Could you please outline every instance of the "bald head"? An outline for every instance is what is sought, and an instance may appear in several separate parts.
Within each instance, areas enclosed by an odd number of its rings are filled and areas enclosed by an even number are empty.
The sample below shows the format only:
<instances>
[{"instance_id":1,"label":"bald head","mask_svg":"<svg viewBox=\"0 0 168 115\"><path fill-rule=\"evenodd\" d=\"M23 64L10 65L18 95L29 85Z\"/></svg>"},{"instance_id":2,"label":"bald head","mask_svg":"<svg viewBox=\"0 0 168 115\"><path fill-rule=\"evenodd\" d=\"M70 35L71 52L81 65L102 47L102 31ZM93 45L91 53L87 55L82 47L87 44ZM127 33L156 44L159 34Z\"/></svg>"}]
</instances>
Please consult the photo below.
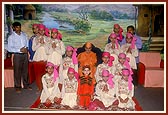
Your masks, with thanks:
<instances>
[{"instance_id":1,"label":"bald head","mask_svg":"<svg viewBox=\"0 0 168 115\"><path fill-rule=\"evenodd\" d=\"M88 53L90 53L90 52L92 48L92 43L88 42L86 42L84 46L85 47L85 51Z\"/></svg>"}]
</instances>

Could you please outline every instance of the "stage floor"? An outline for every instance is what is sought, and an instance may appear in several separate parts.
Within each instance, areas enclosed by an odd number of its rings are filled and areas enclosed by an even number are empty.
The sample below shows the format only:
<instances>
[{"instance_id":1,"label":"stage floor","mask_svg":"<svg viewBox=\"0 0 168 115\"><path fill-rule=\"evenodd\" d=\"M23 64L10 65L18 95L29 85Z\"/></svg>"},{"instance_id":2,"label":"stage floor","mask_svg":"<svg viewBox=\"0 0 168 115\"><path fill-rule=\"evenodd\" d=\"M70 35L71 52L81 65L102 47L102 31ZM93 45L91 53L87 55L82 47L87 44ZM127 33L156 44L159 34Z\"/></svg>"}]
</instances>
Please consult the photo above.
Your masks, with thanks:
<instances>
[{"instance_id":1,"label":"stage floor","mask_svg":"<svg viewBox=\"0 0 168 115\"><path fill-rule=\"evenodd\" d=\"M5 112L12 111L33 111L35 110L31 110L30 107L37 99L40 95L41 94L37 93L37 88L35 83L34 81L31 85L33 89L32 91L26 90L24 88L20 94L16 93L14 88L4 88L4 94L3 98L4 103L2 111L3 109ZM134 95L138 102L141 107L142 107L143 111L164 111L164 88L145 88L142 86L138 86L135 90L135 95Z\"/></svg>"}]
</instances>

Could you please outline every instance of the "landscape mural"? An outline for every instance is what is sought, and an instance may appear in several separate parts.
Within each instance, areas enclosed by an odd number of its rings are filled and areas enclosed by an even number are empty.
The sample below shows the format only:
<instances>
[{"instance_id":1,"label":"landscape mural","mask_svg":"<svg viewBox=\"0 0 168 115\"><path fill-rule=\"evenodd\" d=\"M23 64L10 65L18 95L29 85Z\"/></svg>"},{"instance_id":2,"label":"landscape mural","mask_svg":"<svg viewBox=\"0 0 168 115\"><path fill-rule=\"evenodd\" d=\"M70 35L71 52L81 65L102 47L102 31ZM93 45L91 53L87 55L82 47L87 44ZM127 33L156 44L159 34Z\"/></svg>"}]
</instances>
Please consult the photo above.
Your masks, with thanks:
<instances>
[{"instance_id":1,"label":"landscape mural","mask_svg":"<svg viewBox=\"0 0 168 115\"><path fill-rule=\"evenodd\" d=\"M164 14L165 10L164 8L164 4L156 4L148 3L150 4L132 3L134 4L128 3L116 3L111 2L105 3L97 3L99 2L91 3L59 3L59 4L55 2L51 3L41 2L29 3L25 2L19 3L9 2L5 3L4 1L2 8L4 16L2 22L3 27L2 28L3 36L2 40L4 45L3 52L4 50L4 59L6 56L10 57L11 55L8 56L7 51L8 36L12 33L12 23L16 21L20 22L22 26L22 30L27 34L29 38L33 35L32 25L36 23L38 24L42 23L50 30L53 28L57 28L62 35L62 40L66 46L70 45L76 48L82 47L86 42L91 42L95 46L101 49L103 52L106 44L107 44L109 35L112 33L114 24L118 24L122 27L124 37L126 34L127 26L132 25L136 28L136 34L142 38L143 46L140 52L154 51L161 54L161 59L164 64L164 43L165 37L164 33L165 28L164 23L165 25Z\"/></svg>"},{"instance_id":2,"label":"landscape mural","mask_svg":"<svg viewBox=\"0 0 168 115\"><path fill-rule=\"evenodd\" d=\"M104 47L107 42L107 39L109 35L112 31L113 29L113 25L117 23L123 28L124 32L125 35L126 31L126 27L129 25L133 25L136 26L136 20L137 14L136 7L131 4L5 4L5 25L5 41L7 40L6 38L10 33L12 30L11 26L12 22L17 21L21 22L22 26L22 30L28 34L30 37L33 33L31 28L33 23L43 23L46 27L50 29L53 28L57 28L62 33L63 37L63 42L67 45L72 45L75 47L79 47L83 45L86 41L90 41L91 42L96 46L102 49L102 51ZM26 11L26 10L30 10L31 11Z\"/></svg>"}]
</instances>

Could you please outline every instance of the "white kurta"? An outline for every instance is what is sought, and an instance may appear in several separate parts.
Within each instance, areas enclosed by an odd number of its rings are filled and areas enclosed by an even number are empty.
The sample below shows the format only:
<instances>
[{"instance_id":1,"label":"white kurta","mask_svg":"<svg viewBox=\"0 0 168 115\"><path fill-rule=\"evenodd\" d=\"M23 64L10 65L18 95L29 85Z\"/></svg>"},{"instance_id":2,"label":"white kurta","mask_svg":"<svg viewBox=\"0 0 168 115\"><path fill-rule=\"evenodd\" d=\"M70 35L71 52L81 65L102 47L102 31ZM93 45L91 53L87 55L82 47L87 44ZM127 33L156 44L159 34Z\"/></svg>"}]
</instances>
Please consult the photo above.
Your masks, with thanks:
<instances>
[{"instance_id":1,"label":"white kurta","mask_svg":"<svg viewBox=\"0 0 168 115\"><path fill-rule=\"evenodd\" d=\"M112 43L108 43L107 45L106 43L105 50L103 51L108 52L109 52L111 56L115 57L114 58L113 65L117 64L118 62L118 56L120 52L120 46L119 44L117 49L116 47L117 47L115 44L115 49L112 48Z\"/></svg>"},{"instance_id":2,"label":"white kurta","mask_svg":"<svg viewBox=\"0 0 168 115\"><path fill-rule=\"evenodd\" d=\"M56 65L60 65L62 60L62 56L65 54L65 48L64 44L61 40L55 39L51 39L49 46L50 47L49 52L48 60L47 61L52 63ZM52 48L52 44L55 43L56 44L56 48Z\"/></svg>"},{"instance_id":3,"label":"white kurta","mask_svg":"<svg viewBox=\"0 0 168 115\"><path fill-rule=\"evenodd\" d=\"M97 81L102 80L102 73L103 69L108 70L111 74L115 74L114 73L115 70L113 66L111 67L107 65L109 64L102 63L103 64L99 64L97 67L95 75L96 82L99 82Z\"/></svg>"},{"instance_id":4,"label":"white kurta","mask_svg":"<svg viewBox=\"0 0 168 115\"><path fill-rule=\"evenodd\" d=\"M72 108L77 105L77 89L78 83L76 79L77 78L72 78L74 79L70 80L67 78L68 79L64 79L62 90L63 96L62 95L63 98L61 104L70 106Z\"/></svg>"},{"instance_id":5,"label":"white kurta","mask_svg":"<svg viewBox=\"0 0 168 115\"><path fill-rule=\"evenodd\" d=\"M96 96L94 96L94 99L98 99L98 100L102 101L105 106L106 107L107 107L113 104L113 103L116 99L115 95L116 91L115 85L114 83L114 88L111 88L109 85L109 84L102 80L101 80L97 83L95 92ZM108 92L104 92L103 89L105 86L106 84L109 90Z\"/></svg>"},{"instance_id":6,"label":"white kurta","mask_svg":"<svg viewBox=\"0 0 168 115\"><path fill-rule=\"evenodd\" d=\"M40 100L41 98L41 103L45 103L47 98L49 98L50 99L53 104L54 102L54 98L56 97L60 98L62 95L59 89L58 84L58 77L54 83L53 77L53 73L50 77L46 72L46 74L42 76L42 81L43 89L41 93Z\"/></svg>"},{"instance_id":7,"label":"white kurta","mask_svg":"<svg viewBox=\"0 0 168 115\"><path fill-rule=\"evenodd\" d=\"M133 49L132 48L131 53L127 53L128 48L132 45L127 43L125 45L124 43L121 47L121 52L125 53L127 57L131 58L130 59L129 63L132 69L137 69L136 60L135 58L138 57L138 50L136 46L135 45L135 49Z\"/></svg>"},{"instance_id":8,"label":"white kurta","mask_svg":"<svg viewBox=\"0 0 168 115\"><path fill-rule=\"evenodd\" d=\"M33 56L33 61L47 61L49 52L49 46L50 38L49 38L45 36L38 36L40 37L35 37L37 38L33 39L32 50L35 51L34 58ZM44 44L42 44L40 43L40 39L43 39L44 40Z\"/></svg>"},{"instance_id":9,"label":"white kurta","mask_svg":"<svg viewBox=\"0 0 168 115\"><path fill-rule=\"evenodd\" d=\"M123 103L119 100L119 104L118 107L123 108L128 108L135 109L135 103L132 99L132 98L134 95L134 86L132 83L132 90L129 90L128 87L128 82L123 79L121 79L121 81L120 79L116 85L116 95L118 99L119 99L119 95L122 99L124 99L129 98L128 102L124 103Z\"/></svg>"}]
</instances>

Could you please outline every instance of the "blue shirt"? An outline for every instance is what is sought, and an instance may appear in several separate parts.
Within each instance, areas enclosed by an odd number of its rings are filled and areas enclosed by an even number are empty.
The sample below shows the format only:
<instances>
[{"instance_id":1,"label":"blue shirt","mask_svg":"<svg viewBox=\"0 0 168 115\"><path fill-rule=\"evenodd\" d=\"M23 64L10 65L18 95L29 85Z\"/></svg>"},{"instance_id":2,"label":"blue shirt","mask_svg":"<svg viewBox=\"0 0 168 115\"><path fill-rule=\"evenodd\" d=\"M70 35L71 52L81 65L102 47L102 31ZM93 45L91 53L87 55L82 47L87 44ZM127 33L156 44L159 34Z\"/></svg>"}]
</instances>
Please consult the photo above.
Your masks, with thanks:
<instances>
[{"instance_id":1,"label":"blue shirt","mask_svg":"<svg viewBox=\"0 0 168 115\"><path fill-rule=\"evenodd\" d=\"M29 40L29 44L28 49L30 56L30 60L33 60L33 57L35 53L36 52L32 50L33 39L37 36L33 35Z\"/></svg>"},{"instance_id":2,"label":"blue shirt","mask_svg":"<svg viewBox=\"0 0 168 115\"><path fill-rule=\"evenodd\" d=\"M22 32L21 32L19 36L17 33L13 32L8 38L8 42L7 49L9 52L18 53L23 53L19 51L21 50L20 49L24 47L28 47L28 37L26 33Z\"/></svg>"}]
</instances>

